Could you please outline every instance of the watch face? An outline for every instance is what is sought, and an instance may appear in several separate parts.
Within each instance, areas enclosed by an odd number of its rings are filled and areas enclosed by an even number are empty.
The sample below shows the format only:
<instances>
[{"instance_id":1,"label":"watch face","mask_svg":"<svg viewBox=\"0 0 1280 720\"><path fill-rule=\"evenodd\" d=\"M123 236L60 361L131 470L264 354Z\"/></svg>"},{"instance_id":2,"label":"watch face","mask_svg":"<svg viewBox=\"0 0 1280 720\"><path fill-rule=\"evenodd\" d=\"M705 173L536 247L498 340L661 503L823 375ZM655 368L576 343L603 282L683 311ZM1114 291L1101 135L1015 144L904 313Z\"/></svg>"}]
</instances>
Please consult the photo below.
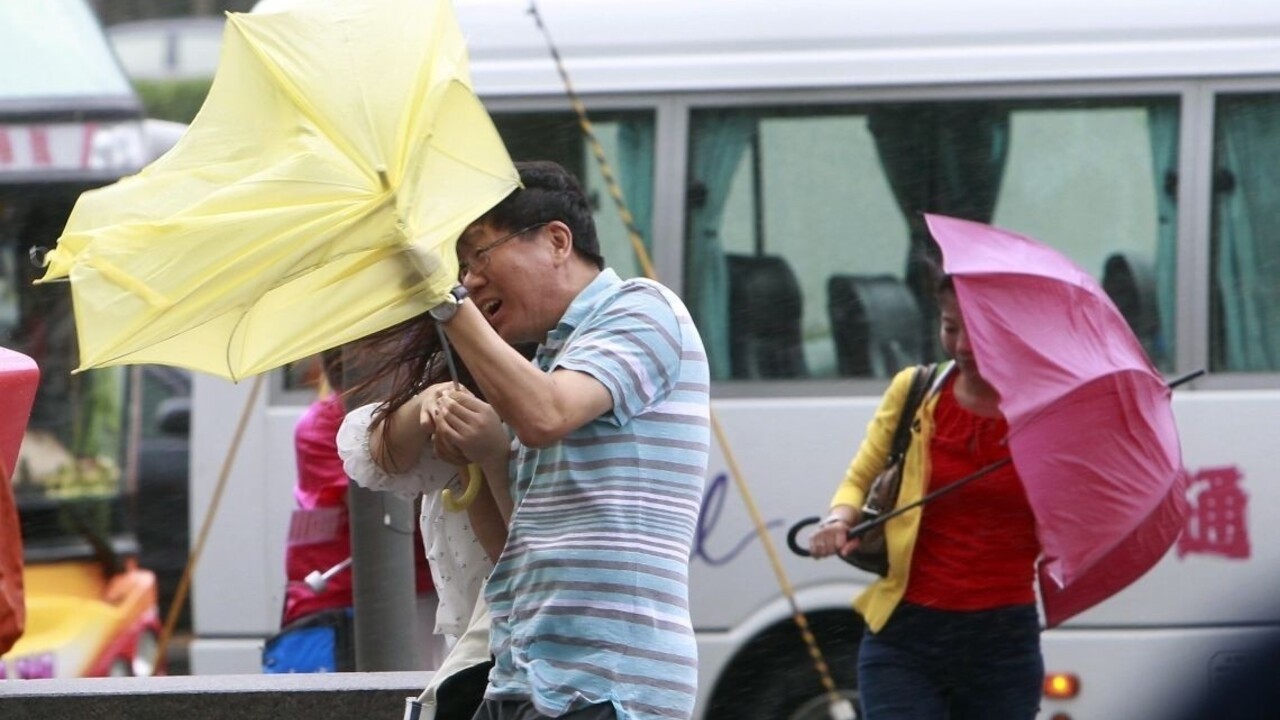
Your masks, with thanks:
<instances>
[{"instance_id":1,"label":"watch face","mask_svg":"<svg viewBox=\"0 0 1280 720\"><path fill-rule=\"evenodd\" d=\"M430 310L429 313L433 318L439 322L448 322L457 313L458 307L468 296L466 289L461 285L456 285L450 292L448 298Z\"/></svg>"}]
</instances>

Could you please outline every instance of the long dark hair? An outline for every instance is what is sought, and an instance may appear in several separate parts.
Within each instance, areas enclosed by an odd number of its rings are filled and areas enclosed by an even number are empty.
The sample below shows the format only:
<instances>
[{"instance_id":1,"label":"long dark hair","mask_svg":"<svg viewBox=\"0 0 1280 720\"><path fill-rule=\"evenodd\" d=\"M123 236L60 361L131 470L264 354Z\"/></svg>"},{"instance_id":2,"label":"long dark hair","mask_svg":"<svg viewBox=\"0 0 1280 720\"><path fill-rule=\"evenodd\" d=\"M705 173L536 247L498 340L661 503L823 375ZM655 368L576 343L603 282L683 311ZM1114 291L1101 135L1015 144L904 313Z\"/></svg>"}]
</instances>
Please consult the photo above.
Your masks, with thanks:
<instances>
[{"instance_id":1,"label":"long dark hair","mask_svg":"<svg viewBox=\"0 0 1280 720\"><path fill-rule=\"evenodd\" d=\"M379 404L374 412L371 430L380 427L388 417L425 388L452 379L445 353L453 351L443 347L436 321L427 312L414 317L348 345L345 353L346 361L344 369L345 385L344 398L352 400L376 398ZM466 365L455 353L452 357L458 383L479 397L483 395ZM513 346L525 357L532 358L536 348L536 343Z\"/></svg>"}]
</instances>

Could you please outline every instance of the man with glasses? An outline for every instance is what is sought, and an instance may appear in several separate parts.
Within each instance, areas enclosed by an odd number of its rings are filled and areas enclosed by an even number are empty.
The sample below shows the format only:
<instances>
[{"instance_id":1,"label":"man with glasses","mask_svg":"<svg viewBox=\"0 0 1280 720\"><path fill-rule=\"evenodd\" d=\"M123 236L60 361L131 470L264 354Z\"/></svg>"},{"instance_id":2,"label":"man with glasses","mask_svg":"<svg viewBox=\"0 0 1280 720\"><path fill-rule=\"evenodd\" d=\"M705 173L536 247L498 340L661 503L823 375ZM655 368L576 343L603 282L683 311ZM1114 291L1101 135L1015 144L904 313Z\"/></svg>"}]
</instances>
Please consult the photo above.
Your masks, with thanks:
<instances>
[{"instance_id":1,"label":"man with glasses","mask_svg":"<svg viewBox=\"0 0 1280 720\"><path fill-rule=\"evenodd\" d=\"M437 452L481 463L489 478L506 468L514 501L507 543L485 589L492 616L491 648L496 661L478 720L514 718L688 718L692 713L696 689L696 647L688 610L688 562L700 506L709 445L709 375L701 339L685 307L673 293L651 280L623 280L603 263L589 206L577 180L558 164L518 163L523 186L470 226L458 243L463 278L451 301L432 311L489 401L514 434L510 444L467 442L464 428L481 401L462 392L442 395L428 422ZM540 343L533 365L510 346L525 342Z\"/></svg>"}]
</instances>

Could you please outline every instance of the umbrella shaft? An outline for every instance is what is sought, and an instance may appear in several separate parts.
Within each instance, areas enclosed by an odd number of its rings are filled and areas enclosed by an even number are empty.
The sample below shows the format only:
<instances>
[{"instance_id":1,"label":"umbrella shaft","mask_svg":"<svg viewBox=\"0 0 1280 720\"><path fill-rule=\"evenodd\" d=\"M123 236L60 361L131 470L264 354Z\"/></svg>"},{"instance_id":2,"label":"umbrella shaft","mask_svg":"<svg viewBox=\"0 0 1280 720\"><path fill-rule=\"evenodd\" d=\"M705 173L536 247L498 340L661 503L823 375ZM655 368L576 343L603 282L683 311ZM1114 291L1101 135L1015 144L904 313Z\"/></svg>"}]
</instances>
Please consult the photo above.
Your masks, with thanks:
<instances>
[{"instance_id":1,"label":"umbrella shaft","mask_svg":"<svg viewBox=\"0 0 1280 720\"><path fill-rule=\"evenodd\" d=\"M441 344L441 351L444 356L451 380L456 387L459 383L459 379L452 351L445 331L441 323L436 322L436 328Z\"/></svg>"},{"instance_id":2,"label":"umbrella shaft","mask_svg":"<svg viewBox=\"0 0 1280 720\"><path fill-rule=\"evenodd\" d=\"M1011 463L1011 458L1006 458L990 464L959 480L943 488L928 494L918 500L884 514L875 514L849 529L847 536L851 539L856 538L875 527L884 523L891 519L956 490L968 484L992 471ZM864 517L872 514L863 512Z\"/></svg>"}]
</instances>

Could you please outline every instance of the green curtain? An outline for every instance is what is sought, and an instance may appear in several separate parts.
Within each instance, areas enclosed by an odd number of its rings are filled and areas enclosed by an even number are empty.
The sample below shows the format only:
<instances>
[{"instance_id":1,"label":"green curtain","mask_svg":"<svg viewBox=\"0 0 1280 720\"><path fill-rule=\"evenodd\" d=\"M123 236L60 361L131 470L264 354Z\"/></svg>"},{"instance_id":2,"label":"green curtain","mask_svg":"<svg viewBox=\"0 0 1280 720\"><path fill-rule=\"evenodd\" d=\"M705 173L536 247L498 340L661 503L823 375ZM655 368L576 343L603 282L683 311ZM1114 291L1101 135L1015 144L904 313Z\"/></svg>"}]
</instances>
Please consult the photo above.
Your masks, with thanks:
<instances>
[{"instance_id":1,"label":"green curtain","mask_svg":"<svg viewBox=\"0 0 1280 720\"><path fill-rule=\"evenodd\" d=\"M723 212L733 178L751 144L758 125L755 117L735 111L709 111L695 115L691 129L691 145L688 234L685 263L685 298L703 339L714 380L728 378L731 372L728 318L728 274L721 234Z\"/></svg>"},{"instance_id":2,"label":"green curtain","mask_svg":"<svg viewBox=\"0 0 1280 720\"><path fill-rule=\"evenodd\" d=\"M1216 369L1252 372L1280 370L1280 96L1272 95L1219 96L1216 114L1216 156L1213 258L1216 296L1213 365Z\"/></svg>"},{"instance_id":3,"label":"green curtain","mask_svg":"<svg viewBox=\"0 0 1280 720\"><path fill-rule=\"evenodd\" d=\"M993 217L1006 160L1009 134L1007 110L985 103L981 105L959 104L908 104L882 106L871 111L867 119L886 178L909 227L910 239L905 269L905 282L921 306L924 337L932 337L935 324L931 265L939 262L939 250L929 234L921 214L929 212L989 223Z\"/></svg>"},{"instance_id":4,"label":"green curtain","mask_svg":"<svg viewBox=\"0 0 1280 720\"><path fill-rule=\"evenodd\" d=\"M1176 263L1178 224L1177 211L1178 148L1179 142L1179 107L1175 101L1155 104L1148 108L1148 126L1156 188L1158 224L1155 259L1156 306L1158 313L1158 333L1154 343L1152 357L1155 362L1166 365L1170 362L1176 338Z\"/></svg>"},{"instance_id":5,"label":"green curtain","mask_svg":"<svg viewBox=\"0 0 1280 720\"><path fill-rule=\"evenodd\" d=\"M624 198L642 237L647 251L652 252L653 244L651 233L652 228L654 144L654 126L652 118L628 119L619 123L617 152L619 183ZM630 276L642 275L641 266L631 250L631 261L625 263L619 258L606 258L621 273L623 268L631 268Z\"/></svg>"}]
</instances>

